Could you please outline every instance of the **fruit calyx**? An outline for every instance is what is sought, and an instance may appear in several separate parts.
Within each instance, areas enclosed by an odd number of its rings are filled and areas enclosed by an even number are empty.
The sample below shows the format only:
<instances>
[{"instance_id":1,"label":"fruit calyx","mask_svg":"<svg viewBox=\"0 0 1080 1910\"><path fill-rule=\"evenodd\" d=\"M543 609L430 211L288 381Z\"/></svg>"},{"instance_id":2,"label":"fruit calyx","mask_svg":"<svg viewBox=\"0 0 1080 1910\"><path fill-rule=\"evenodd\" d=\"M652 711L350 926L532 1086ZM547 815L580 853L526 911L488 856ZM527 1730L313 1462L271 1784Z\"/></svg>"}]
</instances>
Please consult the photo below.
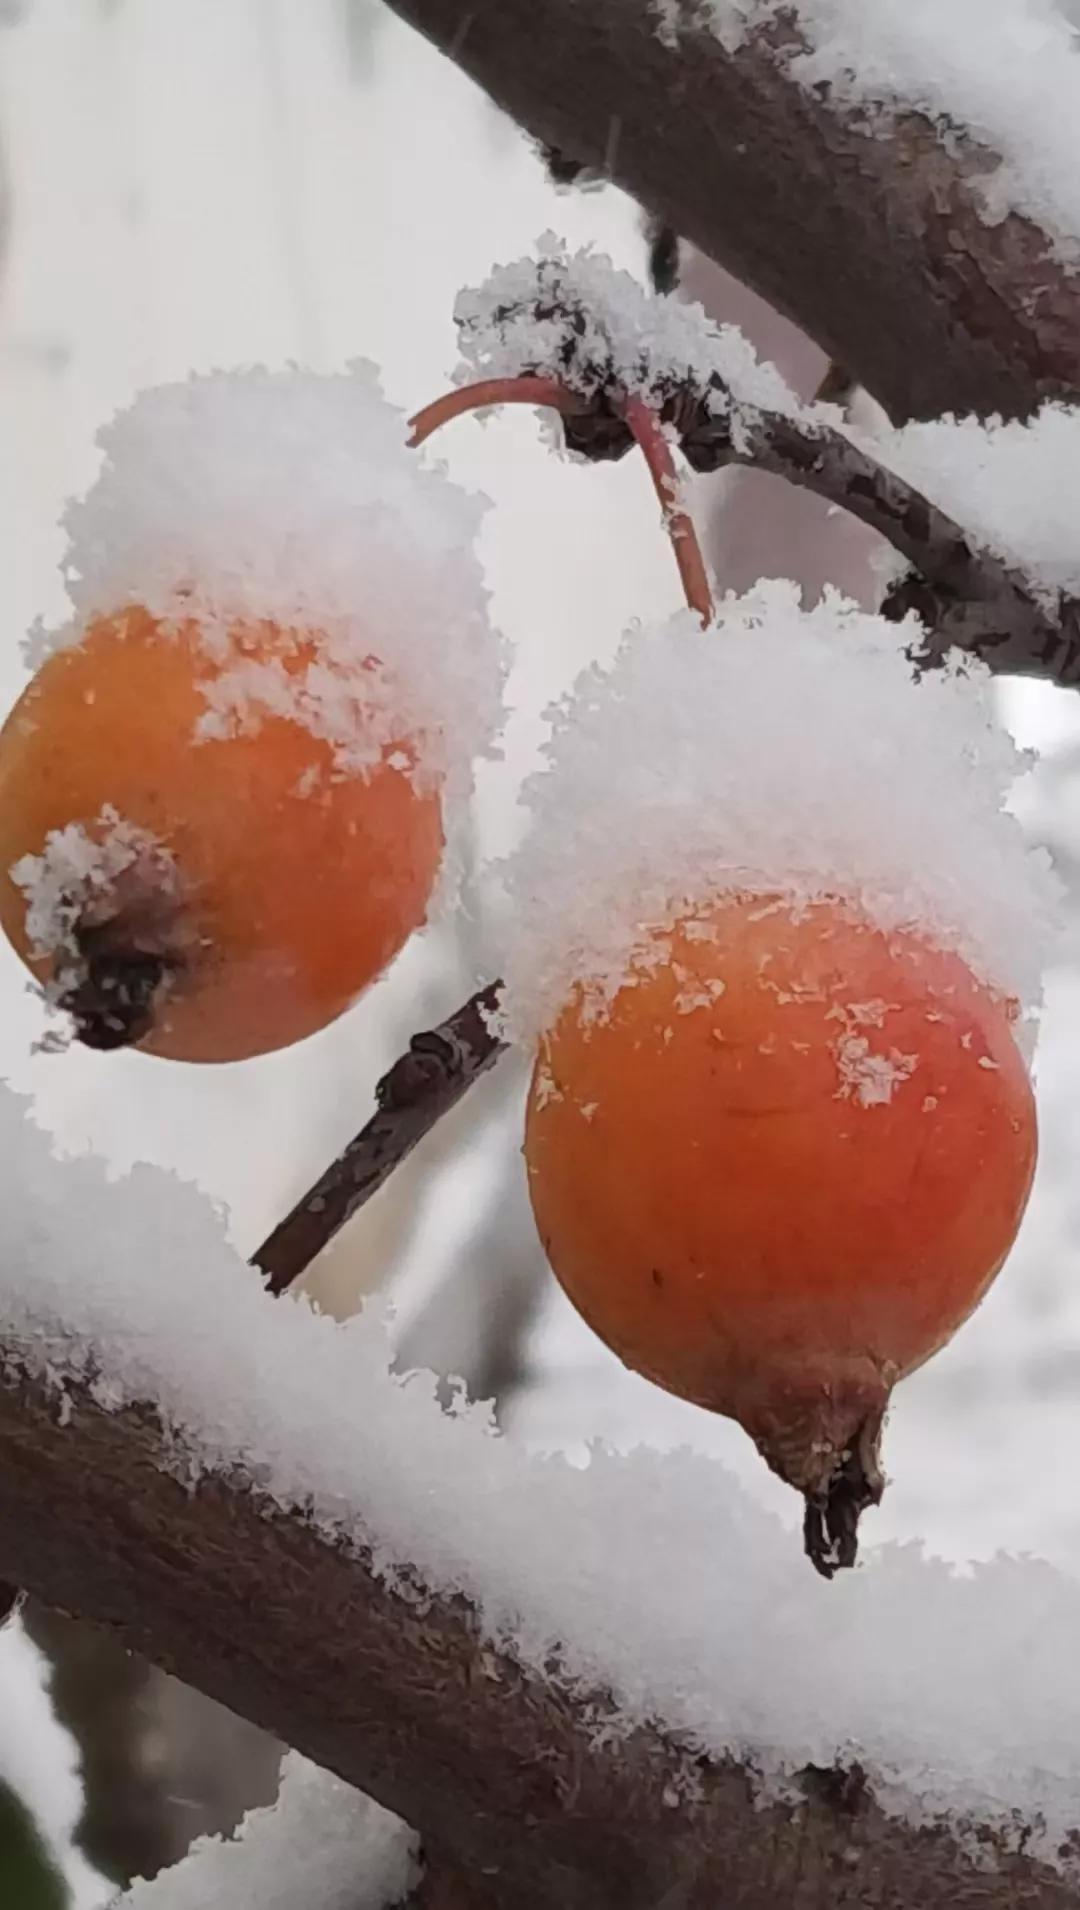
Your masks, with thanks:
<instances>
[{"instance_id":1,"label":"fruit calyx","mask_svg":"<svg viewBox=\"0 0 1080 1910\"><path fill-rule=\"evenodd\" d=\"M73 1033L82 1045L104 1053L135 1045L154 1028L160 1001L180 963L176 956L147 950L125 940L123 923L120 918L108 924L75 928L76 956L59 970L50 994L57 1007L70 1017Z\"/></svg>"},{"instance_id":2,"label":"fruit calyx","mask_svg":"<svg viewBox=\"0 0 1080 1910\"><path fill-rule=\"evenodd\" d=\"M815 1493L806 1493L803 1532L805 1553L820 1575L830 1580L838 1570L853 1567L857 1560L859 1520L863 1511L880 1502L885 1484L879 1461L882 1419L864 1421L853 1444L842 1453L825 1488Z\"/></svg>"},{"instance_id":3,"label":"fruit calyx","mask_svg":"<svg viewBox=\"0 0 1080 1910\"><path fill-rule=\"evenodd\" d=\"M154 835L105 808L91 831L77 823L49 835L40 854L24 857L9 873L26 898L28 931L34 956L45 968L45 995L50 1004L69 1017L73 1036L84 1045L103 1052L135 1045L152 1031L163 995L184 963L183 913L180 876L174 857Z\"/></svg>"},{"instance_id":4,"label":"fruit calyx","mask_svg":"<svg viewBox=\"0 0 1080 1910\"><path fill-rule=\"evenodd\" d=\"M881 1436L896 1369L887 1373L867 1357L807 1388L805 1378L795 1386L777 1386L774 1374L753 1405L743 1402L733 1415L741 1420L771 1470L802 1494L805 1506L803 1530L805 1554L821 1575L830 1580L839 1570L853 1567L857 1560L859 1519L864 1511L880 1502L886 1481L880 1463Z\"/></svg>"}]
</instances>

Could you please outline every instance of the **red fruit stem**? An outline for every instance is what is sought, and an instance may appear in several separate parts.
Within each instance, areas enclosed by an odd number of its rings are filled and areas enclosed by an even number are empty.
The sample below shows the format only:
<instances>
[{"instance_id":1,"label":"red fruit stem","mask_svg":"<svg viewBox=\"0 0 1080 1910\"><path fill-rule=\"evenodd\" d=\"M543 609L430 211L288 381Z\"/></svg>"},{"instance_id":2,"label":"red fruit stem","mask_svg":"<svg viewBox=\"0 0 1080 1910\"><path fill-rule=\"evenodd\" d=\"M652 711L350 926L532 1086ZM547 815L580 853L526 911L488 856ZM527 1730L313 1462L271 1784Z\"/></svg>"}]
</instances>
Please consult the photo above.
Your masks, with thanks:
<instances>
[{"instance_id":1,"label":"red fruit stem","mask_svg":"<svg viewBox=\"0 0 1080 1910\"><path fill-rule=\"evenodd\" d=\"M493 405L516 404L553 407L561 412L582 410L582 400L577 394L554 378L537 375L522 375L482 381L448 392L421 410L410 420L411 432L409 444L417 448L441 426L464 414Z\"/></svg>"},{"instance_id":2,"label":"red fruit stem","mask_svg":"<svg viewBox=\"0 0 1080 1910\"><path fill-rule=\"evenodd\" d=\"M664 430L655 411L640 397L623 397L617 408L646 459L662 508L664 524L672 544L688 605L708 625L714 616L711 592L702 552L692 520L678 502L679 477ZM419 447L441 426L467 413L493 405L516 404L551 407L564 414L583 410L583 398L556 378L529 373L513 377L490 379L455 389L430 403L410 420L410 446Z\"/></svg>"},{"instance_id":3,"label":"red fruit stem","mask_svg":"<svg viewBox=\"0 0 1080 1910\"><path fill-rule=\"evenodd\" d=\"M680 481L669 443L657 413L640 397L628 396L621 402L621 412L647 462L661 506L665 524L675 555L689 608L697 612L706 625L711 623L714 612L710 585L699 541L691 518L678 501Z\"/></svg>"}]
</instances>

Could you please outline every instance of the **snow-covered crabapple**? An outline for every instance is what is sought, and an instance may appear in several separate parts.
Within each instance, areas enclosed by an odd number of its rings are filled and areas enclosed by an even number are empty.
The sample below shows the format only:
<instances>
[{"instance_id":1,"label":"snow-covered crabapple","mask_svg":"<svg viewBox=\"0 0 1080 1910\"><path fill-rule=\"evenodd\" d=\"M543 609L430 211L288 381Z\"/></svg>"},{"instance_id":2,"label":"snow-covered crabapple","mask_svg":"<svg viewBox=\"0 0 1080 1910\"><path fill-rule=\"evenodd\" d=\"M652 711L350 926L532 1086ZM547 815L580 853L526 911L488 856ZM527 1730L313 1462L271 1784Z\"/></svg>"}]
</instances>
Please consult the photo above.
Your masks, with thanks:
<instances>
[{"instance_id":1,"label":"snow-covered crabapple","mask_svg":"<svg viewBox=\"0 0 1080 1910\"><path fill-rule=\"evenodd\" d=\"M201 733L221 666L287 687L319 660L319 634L263 620L231 624L224 650L208 643L197 620L164 623L137 606L91 621L76 641L48 657L0 731L0 922L15 948L92 1047L136 1046L159 1055L194 1061L228 1061L282 1048L325 1026L344 1011L424 920L444 844L438 786L417 779L407 733L377 747L366 768L342 767L329 742L282 700L281 713L261 709L258 722Z\"/></svg>"},{"instance_id":2,"label":"snow-covered crabapple","mask_svg":"<svg viewBox=\"0 0 1080 1910\"><path fill-rule=\"evenodd\" d=\"M770 1465L825 1518L849 1490L849 1531L837 1511L841 1552L852 1549L857 1511L880 1494L876 1444L891 1386L946 1342L979 1301L1010 1249L1029 1194L1036 1152L1035 1110L1026 1066L1012 1034L1010 1003L976 980L964 960L917 933L881 930L853 903L734 892L658 931L602 1014L587 1014L579 987L542 1038L529 1097L525 1148L532 1205L551 1264L575 1307L624 1362L675 1394L740 1420ZM819 1566L851 1561L829 1550L837 1530L819 1546Z\"/></svg>"}]
</instances>

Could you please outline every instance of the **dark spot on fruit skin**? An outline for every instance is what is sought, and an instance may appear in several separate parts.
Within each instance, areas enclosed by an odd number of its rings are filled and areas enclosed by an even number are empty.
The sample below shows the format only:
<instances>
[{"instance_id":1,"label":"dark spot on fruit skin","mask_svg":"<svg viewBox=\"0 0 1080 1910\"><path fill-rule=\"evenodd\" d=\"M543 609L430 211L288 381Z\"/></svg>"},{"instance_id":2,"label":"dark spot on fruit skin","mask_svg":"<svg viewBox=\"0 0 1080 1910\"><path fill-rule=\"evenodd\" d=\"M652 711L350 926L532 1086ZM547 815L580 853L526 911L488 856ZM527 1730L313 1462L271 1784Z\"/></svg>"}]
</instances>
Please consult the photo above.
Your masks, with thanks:
<instances>
[{"instance_id":1,"label":"dark spot on fruit skin","mask_svg":"<svg viewBox=\"0 0 1080 1910\"><path fill-rule=\"evenodd\" d=\"M664 1281L663 1276L660 1270L654 1267L651 1271L651 1275L654 1286L658 1289L662 1288Z\"/></svg>"}]
</instances>

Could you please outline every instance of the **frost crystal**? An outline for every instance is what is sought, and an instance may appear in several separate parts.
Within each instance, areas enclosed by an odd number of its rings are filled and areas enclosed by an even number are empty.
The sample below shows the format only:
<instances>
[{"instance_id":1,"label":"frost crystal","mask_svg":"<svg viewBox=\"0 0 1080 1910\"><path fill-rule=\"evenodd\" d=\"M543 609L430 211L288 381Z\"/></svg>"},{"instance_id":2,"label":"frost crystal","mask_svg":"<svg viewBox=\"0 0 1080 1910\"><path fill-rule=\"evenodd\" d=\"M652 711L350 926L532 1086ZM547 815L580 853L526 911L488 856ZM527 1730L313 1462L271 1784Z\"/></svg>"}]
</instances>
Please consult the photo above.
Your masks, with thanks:
<instances>
[{"instance_id":1,"label":"frost crystal","mask_svg":"<svg viewBox=\"0 0 1080 1910\"><path fill-rule=\"evenodd\" d=\"M1080 261L1080 182L1076 165L1075 128L1080 110L1080 62L1077 33L1054 0L869 0L653 0L657 34L666 45L677 47L683 28L706 24L728 52L736 52L757 30L783 20L790 26L785 57L793 77L808 88L825 87L839 100L879 110L882 131L887 134L894 111L915 110L935 121L944 140L962 123L990 154L979 179L986 221L993 224L1014 210L1038 220L1068 262Z\"/></svg>"},{"instance_id":2,"label":"frost crystal","mask_svg":"<svg viewBox=\"0 0 1080 1910\"><path fill-rule=\"evenodd\" d=\"M268 716L288 716L330 743L338 773L362 771L407 735L418 778L438 777L454 798L469 792L473 758L490 752L501 717L504 652L488 621L487 596L474 544L484 507L408 446L405 419L382 397L373 368L360 364L334 376L260 370L206 375L145 391L98 435L105 461L88 497L67 507L65 574L76 617L54 636L57 645L77 641L88 620L140 605L167 627L194 620L206 655L204 736L255 728ZM237 630L266 620L282 634L271 651L242 644Z\"/></svg>"},{"instance_id":3,"label":"frost crystal","mask_svg":"<svg viewBox=\"0 0 1080 1910\"><path fill-rule=\"evenodd\" d=\"M1040 997L1043 960L1057 925L1057 883L1044 850L1032 850L1004 804L1023 760L996 719L989 671L955 653L946 666L917 679L903 646L920 635L914 619L899 628L830 594L810 613L800 610L796 585L777 581L723 602L710 631L686 613L659 629L631 630L610 670L590 669L554 710L548 767L525 786L533 828L505 869L512 927L504 958L508 1023L528 1043L552 1022L576 983L597 1008L618 991L634 958L647 958L673 918L727 891L848 897L880 927L921 931L963 955L978 976L1034 1012ZM861 1099L870 1094L875 1076L868 1047L857 1071ZM880 1086L895 1087L904 1058L887 1057ZM868 1029L880 1004L858 1006ZM839 1031L864 1040L862 1025Z\"/></svg>"}]
</instances>

